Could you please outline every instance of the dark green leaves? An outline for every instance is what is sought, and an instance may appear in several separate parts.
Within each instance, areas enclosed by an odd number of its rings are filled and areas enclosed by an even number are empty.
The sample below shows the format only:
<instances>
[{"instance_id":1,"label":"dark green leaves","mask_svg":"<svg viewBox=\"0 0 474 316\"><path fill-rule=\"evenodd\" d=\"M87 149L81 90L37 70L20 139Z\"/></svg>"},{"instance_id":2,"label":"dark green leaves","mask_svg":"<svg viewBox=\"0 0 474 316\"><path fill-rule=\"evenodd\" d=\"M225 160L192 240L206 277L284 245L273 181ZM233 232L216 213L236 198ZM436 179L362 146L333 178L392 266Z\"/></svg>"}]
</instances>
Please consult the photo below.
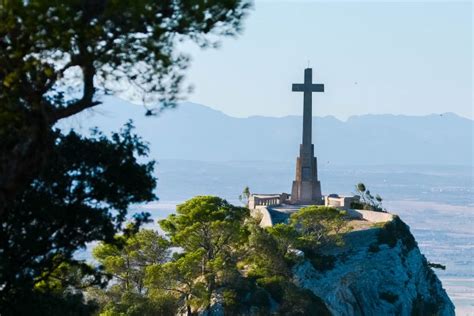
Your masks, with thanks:
<instances>
[{"instance_id":1,"label":"dark green leaves","mask_svg":"<svg viewBox=\"0 0 474 316\"><path fill-rule=\"evenodd\" d=\"M112 134L112 140L99 133L89 139L72 132L66 135L59 134L45 169L13 203L11 211L7 213L0 228L0 283L4 285L0 291L0 305L10 312L20 305L19 301L23 299L31 299L34 295L33 287L39 282L49 282L51 274L64 264L75 266L79 264L73 259L74 252L85 247L87 243L99 240L115 242L114 236L121 228L130 204L154 200L156 197L153 192L156 182L153 176L153 162L142 163L137 160L147 153L146 145L132 133L132 127L130 123L120 133ZM148 215L140 214L137 219L143 222ZM83 270L85 275L91 274Z\"/></svg>"}]
</instances>

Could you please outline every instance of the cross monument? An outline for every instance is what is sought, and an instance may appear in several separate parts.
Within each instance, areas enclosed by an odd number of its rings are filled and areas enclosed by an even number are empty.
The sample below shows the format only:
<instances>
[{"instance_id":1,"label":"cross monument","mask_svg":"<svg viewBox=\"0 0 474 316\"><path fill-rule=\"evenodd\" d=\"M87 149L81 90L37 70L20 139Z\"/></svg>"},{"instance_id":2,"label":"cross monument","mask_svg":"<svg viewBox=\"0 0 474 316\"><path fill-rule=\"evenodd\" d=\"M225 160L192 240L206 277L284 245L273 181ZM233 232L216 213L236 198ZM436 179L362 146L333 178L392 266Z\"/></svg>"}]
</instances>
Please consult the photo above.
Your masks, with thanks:
<instances>
[{"instance_id":1,"label":"cross monument","mask_svg":"<svg viewBox=\"0 0 474 316\"><path fill-rule=\"evenodd\" d=\"M312 84L312 68L306 68L304 74L304 84L292 84L292 92L303 92L304 97L303 124L303 132L302 143L300 146L300 153L297 159L296 170L296 177L292 184L291 204L323 204L320 181L318 180L317 169L317 160L314 154L314 146L312 143L312 92L324 92L324 84Z\"/></svg>"}]
</instances>

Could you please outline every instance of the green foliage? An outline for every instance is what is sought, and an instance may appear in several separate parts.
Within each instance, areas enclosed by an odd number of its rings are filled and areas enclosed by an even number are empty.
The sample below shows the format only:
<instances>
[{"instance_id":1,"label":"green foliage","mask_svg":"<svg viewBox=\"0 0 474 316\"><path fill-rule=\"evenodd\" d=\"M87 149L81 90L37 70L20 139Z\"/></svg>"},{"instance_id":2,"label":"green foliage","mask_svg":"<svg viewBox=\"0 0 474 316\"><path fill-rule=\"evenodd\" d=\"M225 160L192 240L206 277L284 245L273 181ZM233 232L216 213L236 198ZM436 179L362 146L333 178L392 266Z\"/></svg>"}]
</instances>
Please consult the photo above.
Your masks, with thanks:
<instances>
[{"instance_id":1,"label":"green foliage","mask_svg":"<svg viewBox=\"0 0 474 316\"><path fill-rule=\"evenodd\" d=\"M186 251L192 251L202 248L211 256L223 253L228 250L232 242L236 242L245 235L241 228L244 221L249 215L249 209L234 206L217 197L207 196L198 196L178 206L175 214L170 215L168 218L159 222L160 226L167 234L174 245L181 247Z\"/></svg>"},{"instance_id":2,"label":"green foliage","mask_svg":"<svg viewBox=\"0 0 474 316\"><path fill-rule=\"evenodd\" d=\"M137 158L146 156L147 147L139 138L132 134L132 127L129 123L120 133L114 133L110 139L97 132L92 138L84 138L73 132L66 135L59 134L46 168L14 202L11 209L6 215L0 228L0 285L0 314L16 314L19 307L24 311L28 307L35 311L41 311L40 301L45 297L52 299L51 293L59 289L55 296L56 304L44 307L51 312L54 307L63 308L59 303L60 297L66 297L61 292L77 289L83 286L83 278L90 278L94 280L85 280L88 284L104 282L98 271L74 259L73 255L78 249L85 248L86 243L99 240L113 242L115 234L121 229L130 204L156 200L153 190L156 183L153 175L153 162L147 163L138 162ZM147 219L148 214L136 214L134 229L138 228L139 224ZM28 305L23 303L38 299L37 303ZM67 299L79 297L68 295Z\"/></svg>"},{"instance_id":3,"label":"green foliage","mask_svg":"<svg viewBox=\"0 0 474 316\"><path fill-rule=\"evenodd\" d=\"M118 300L109 302L104 305L99 315L102 316L113 316L117 315L130 316L143 316L166 315L172 315L176 312L177 304L175 297L167 294L164 294L156 298L149 297L130 292L125 292L123 293L117 293Z\"/></svg>"},{"instance_id":4,"label":"green foliage","mask_svg":"<svg viewBox=\"0 0 474 316\"><path fill-rule=\"evenodd\" d=\"M94 258L101 264L105 272L113 277L113 286L110 288L115 288L119 291L135 292L141 295L145 290L144 286L145 270L148 266L167 262L170 256L169 242L157 233L151 230L142 230L131 236L116 236L118 243L110 244L103 243L94 248L93 253Z\"/></svg>"},{"instance_id":5,"label":"green foliage","mask_svg":"<svg viewBox=\"0 0 474 316\"><path fill-rule=\"evenodd\" d=\"M383 228L389 223L385 222L376 222L378 223L374 223L370 226L373 228Z\"/></svg>"},{"instance_id":6,"label":"green foliage","mask_svg":"<svg viewBox=\"0 0 474 316\"><path fill-rule=\"evenodd\" d=\"M366 208L365 204L361 203L362 202L353 201L350 206L352 209L363 210Z\"/></svg>"},{"instance_id":7,"label":"green foliage","mask_svg":"<svg viewBox=\"0 0 474 316\"><path fill-rule=\"evenodd\" d=\"M249 221L248 225L250 234L249 239L249 254L245 259L247 275L254 279L258 288L264 289L279 305L276 315L330 315L323 301L312 293L297 287L291 281L292 275L291 266L302 259L296 256L292 250L304 248L306 256L320 271L334 267L335 257L323 256L317 252L322 244L312 245L312 234L317 229L323 229L318 225L324 225L324 234L334 235L333 237L325 236L327 244L339 241L339 235L345 230L345 222L341 221L345 213L333 208L308 207L293 214L289 224L279 224L263 229ZM261 293L262 305L269 300ZM319 259L319 263L314 262ZM318 220L319 224L314 223Z\"/></svg>"},{"instance_id":8,"label":"green foliage","mask_svg":"<svg viewBox=\"0 0 474 316\"><path fill-rule=\"evenodd\" d=\"M203 47L215 47L222 36L233 36L238 34L241 28L241 22L249 10L251 4L246 0L153 1L149 0L69 0L57 1L35 0L5 0L0 2L0 214L14 211L10 204L48 165L49 155L57 139L52 127L59 121L100 104L100 96L126 92L128 97L147 106L146 115L153 115L165 109L174 107L186 91L182 87L185 70L189 64L189 56L180 50L182 41L194 42Z\"/></svg>"},{"instance_id":9,"label":"green foliage","mask_svg":"<svg viewBox=\"0 0 474 316\"><path fill-rule=\"evenodd\" d=\"M295 250L300 249L304 251L304 256L309 259L315 268L321 271L332 269L335 264L335 257L322 255L320 251L322 247L333 246L339 246L343 244L342 236L349 228L345 219L345 212L331 207L310 206L302 209L291 215L290 224L278 224L265 230L256 225L252 226L248 224L250 233L249 240L249 250L252 255L246 258L248 275L257 279L278 276L289 277L291 266L304 258L297 255Z\"/></svg>"},{"instance_id":10,"label":"green foliage","mask_svg":"<svg viewBox=\"0 0 474 316\"><path fill-rule=\"evenodd\" d=\"M248 204L251 193L249 188L247 185L243 190L241 195L239 195L239 199L243 204L247 206Z\"/></svg>"},{"instance_id":11,"label":"green foliage","mask_svg":"<svg viewBox=\"0 0 474 316\"><path fill-rule=\"evenodd\" d=\"M81 292L71 291L63 291L62 293L54 292L45 292L37 291L27 296L24 296L20 303L19 301L17 306L15 306L14 312L8 311L4 306L1 310L7 311L1 315L10 315L14 316L21 315L53 315L76 316L84 316L93 315L96 311L98 307L95 302L85 301L83 294Z\"/></svg>"},{"instance_id":12,"label":"green foliage","mask_svg":"<svg viewBox=\"0 0 474 316\"><path fill-rule=\"evenodd\" d=\"M231 311L235 311L237 306L238 306L238 295L235 290L231 289L225 289L222 294L223 300L223 304L226 310Z\"/></svg>"},{"instance_id":13,"label":"green foliage","mask_svg":"<svg viewBox=\"0 0 474 316\"><path fill-rule=\"evenodd\" d=\"M236 35L240 29L240 22L248 11L250 4L243 0L215 1L84 1L6 0L0 2L0 215L2 222L0 229L0 314L59 314L82 313L72 308L63 310L59 300L82 302L82 296L65 294L65 288L78 286L54 281L53 275L63 273L63 263L80 266L85 278L91 275L101 281L95 270L73 260L73 253L92 241L119 242L113 236L120 230L130 204L154 200L153 164L140 164L135 158L146 154L146 146L127 129L109 140L98 133L88 140L74 133L62 135L52 129L58 121L100 104L99 95L133 90L134 98L149 104L160 104L160 108L149 108L146 114L152 114L173 106L181 98L183 75L190 59L176 48L181 40L189 39L204 47L213 46L219 36ZM147 220L147 214L137 214L134 223L123 232L127 236L138 231L139 224ZM48 292L62 287L62 294L53 296ZM70 281L78 282L77 278L66 277Z\"/></svg>"},{"instance_id":14,"label":"green foliage","mask_svg":"<svg viewBox=\"0 0 474 316\"><path fill-rule=\"evenodd\" d=\"M366 187L364 183L358 183L356 186L356 190L361 193L365 193L366 191Z\"/></svg>"},{"instance_id":15,"label":"green foliage","mask_svg":"<svg viewBox=\"0 0 474 316\"><path fill-rule=\"evenodd\" d=\"M170 243L155 231L143 229L136 233L129 236L123 235L116 236L117 242L112 244L103 243L94 248L93 253L94 258L102 265L104 272L111 276L112 282L107 289L95 288L89 290L89 296L101 303L102 308L101 315L156 315L164 312L170 313L176 309L177 304L176 297L166 293L159 293L155 291L150 291L146 286L147 272L148 267L163 264L170 260Z\"/></svg>"},{"instance_id":16,"label":"green foliage","mask_svg":"<svg viewBox=\"0 0 474 316\"><path fill-rule=\"evenodd\" d=\"M256 283L268 292L271 296L279 305L278 309L276 312L277 315L331 315L324 303L319 297L315 296L312 292L298 287L293 284L290 279L280 276L273 276L259 279Z\"/></svg>"},{"instance_id":17,"label":"green foliage","mask_svg":"<svg viewBox=\"0 0 474 316\"><path fill-rule=\"evenodd\" d=\"M289 282L286 282L285 286L284 299L278 309L277 315L295 315L308 316L315 315L328 316L332 315L322 300L310 291L305 289L300 288Z\"/></svg>"},{"instance_id":18,"label":"green foliage","mask_svg":"<svg viewBox=\"0 0 474 316\"><path fill-rule=\"evenodd\" d=\"M153 281L156 286L163 284L177 292L180 291L186 303L195 308L209 308L212 297L219 286L234 279L238 274L236 265L240 258L240 248L247 238L248 233L244 225L245 220L249 217L249 209L234 206L217 197L207 196L198 196L178 206L176 213L159 222L162 229L166 232L174 246L181 248L184 252L179 259L163 267L155 268L155 277ZM172 283L166 283L163 279L170 274L176 275Z\"/></svg>"},{"instance_id":19,"label":"green foliage","mask_svg":"<svg viewBox=\"0 0 474 316\"><path fill-rule=\"evenodd\" d=\"M257 280L257 284L261 287L265 289L272 297L273 299L279 303L283 302L285 293L286 278L282 276L272 276L270 277L264 277Z\"/></svg>"},{"instance_id":20,"label":"green foliage","mask_svg":"<svg viewBox=\"0 0 474 316\"><path fill-rule=\"evenodd\" d=\"M259 315L268 315L268 311L270 307L270 302L268 293L262 289L256 288L255 290L251 292L248 301L248 306L252 307L256 307L256 310L260 312ZM243 306L247 302L243 300Z\"/></svg>"},{"instance_id":21,"label":"green foliage","mask_svg":"<svg viewBox=\"0 0 474 316\"><path fill-rule=\"evenodd\" d=\"M280 223L267 229L268 233L272 236L276 243L276 246L278 250L278 254L289 261L289 262L298 260L295 256L293 251L298 245L298 239L301 236L294 226L289 225Z\"/></svg>"},{"instance_id":22,"label":"green foliage","mask_svg":"<svg viewBox=\"0 0 474 316\"><path fill-rule=\"evenodd\" d=\"M348 228L346 219L345 221L346 212L332 207L318 206L311 206L300 209L298 212L292 214L290 218L290 225L294 227L300 234L298 241L302 248L317 252L321 247L333 244L340 245L343 243L341 234L345 232Z\"/></svg>"},{"instance_id":23,"label":"green foliage","mask_svg":"<svg viewBox=\"0 0 474 316\"><path fill-rule=\"evenodd\" d=\"M333 269L335 266L336 261L336 257L331 255L325 255L318 253L313 252L308 250L305 254L307 258L308 258L315 269L319 271L327 271Z\"/></svg>"},{"instance_id":24,"label":"green foliage","mask_svg":"<svg viewBox=\"0 0 474 316\"><path fill-rule=\"evenodd\" d=\"M54 260L58 263L56 268L51 271L44 272L41 276L37 278L34 287L34 291L37 293L50 294L54 294L59 297L69 290L78 289L84 289L90 286L103 285L103 282L98 283L96 277L98 274L93 267L82 262L74 262L70 263L65 260L59 254ZM71 287L72 284L75 288Z\"/></svg>"},{"instance_id":25,"label":"green foliage","mask_svg":"<svg viewBox=\"0 0 474 316\"><path fill-rule=\"evenodd\" d=\"M361 202L352 202L351 208L358 209L383 212L385 211L382 205L383 200L381 196L377 194L373 196L363 183L359 183L355 186L356 192L361 199Z\"/></svg>"},{"instance_id":26,"label":"green foliage","mask_svg":"<svg viewBox=\"0 0 474 316\"><path fill-rule=\"evenodd\" d=\"M301 289L293 283L291 267L297 259L293 251L304 236L297 226L282 224L266 229L260 227L254 219L249 216L249 210L231 205L221 198L209 196L198 196L178 206L176 213L159 222L170 241L154 232L143 230L134 235L115 237L124 243L123 248L107 244L101 244L94 251L94 255L114 280L105 291L96 287L87 294L98 302L101 308L101 315L151 315L185 313L189 315L209 312L214 301L221 305L226 315L240 315L244 314L267 315L271 313L283 315L330 315L322 300L309 291ZM332 225L332 235L341 230L330 219L335 220L341 213L332 210L321 210ZM322 265L335 262L331 258L320 255ZM176 250L170 257L170 251L174 246ZM155 252L146 249L159 250Z\"/></svg>"},{"instance_id":27,"label":"green foliage","mask_svg":"<svg viewBox=\"0 0 474 316\"><path fill-rule=\"evenodd\" d=\"M173 294L182 305L183 308L190 310L191 307L197 309L205 307L211 298L206 291L206 285L201 268L201 259L205 251L199 250L181 255L176 259L162 265L154 265L147 267L147 271L146 286L151 289L155 289L159 291L167 291Z\"/></svg>"},{"instance_id":28,"label":"green foliage","mask_svg":"<svg viewBox=\"0 0 474 316\"><path fill-rule=\"evenodd\" d=\"M392 248L396 245L399 240L401 241L405 251L407 252L411 250L417 246L416 240L410 232L409 228L397 215L393 220L385 224L383 228L379 230L378 236L378 240L379 244L387 244Z\"/></svg>"},{"instance_id":29,"label":"green foliage","mask_svg":"<svg viewBox=\"0 0 474 316\"><path fill-rule=\"evenodd\" d=\"M26 1L3 1L0 5L0 47L0 85L8 90L0 89L0 100L30 109L43 106L45 112L52 110L49 114L52 120L57 115L67 115L63 110L79 103L78 107L89 107L93 105L93 95L99 88L109 92L118 91L127 86L136 87L139 94L158 94L160 103L166 106L172 104L178 95L183 77L182 71L187 67L188 57L177 50L178 40L189 39L204 47L214 46L218 36L232 36L239 32L242 19L248 11L250 3L240 0L218 1L118 1L79 1L71 0L56 2L41 0ZM79 78L85 89L77 100L67 100L60 89L63 78L69 76L74 69L83 75Z\"/></svg>"},{"instance_id":30,"label":"green foliage","mask_svg":"<svg viewBox=\"0 0 474 316\"><path fill-rule=\"evenodd\" d=\"M281 230L277 227L273 230L267 230L262 228L254 221L248 221L247 227L250 234L248 240L248 255L243 259L247 272L248 276L255 278L278 275L286 276L287 277L291 274L286 257L288 250L285 246L278 243L278 241L271 232ZM281 227L286 227L286 225Z\"/></svg>"}]
</instances>

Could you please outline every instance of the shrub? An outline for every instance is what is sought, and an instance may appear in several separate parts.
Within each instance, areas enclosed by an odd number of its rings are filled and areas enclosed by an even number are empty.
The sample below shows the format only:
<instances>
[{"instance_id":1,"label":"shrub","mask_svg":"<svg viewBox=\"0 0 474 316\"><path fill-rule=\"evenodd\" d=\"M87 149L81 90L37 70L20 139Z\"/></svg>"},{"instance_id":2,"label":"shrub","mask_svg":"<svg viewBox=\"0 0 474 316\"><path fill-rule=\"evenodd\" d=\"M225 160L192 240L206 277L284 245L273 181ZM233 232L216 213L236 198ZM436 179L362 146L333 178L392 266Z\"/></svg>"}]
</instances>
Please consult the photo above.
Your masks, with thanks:
<instances>
[{"instance_id":1,"label":"shrub","mask_svg":"<svg viewBox=\"0 0 474 316\"><path fill-rule=\"evenodd\" d=\"M292 284L287 289L284 300L280 306L277 315L309 315L327 316L332 315L325 304L323 300L310 291L308 290L299 288Z\"/></svg>"},{"instance_id":2,"label":"shrub","mask_svg":"<svg viewBox=\"0 0 474 316\"><path fill-rule=\"evenodd\" d=\"M270 302L268 294L265 290L256 288L256 290L251 292L250 297L248 301L248 305L253 306L255 306L261 308L269 308L270 306Z\"/></svg>"},{"instance_id":3,"label":"shrub","mask_svg":"<svg viewBox=\"0 0 474 316\"><path fill-rule=\"evenodd\" d=\"M428 262L427 265L431 268L435 269L446 270L446 266L441 264L437 263Z\"/></svg>"},{"instance_id":4,"label":"shrub","mask_svg":"<svg viewBox=\"0 0 474 316\"><path fill-rule=\"evenodd\" d=\"M284 297L285 289L285 283L287 282L284 277L278 276L274 276L270 277L267 277L257 280L257 284L269 292L273 299L279 303L281 303Z\"/></svg>"},{"instance_id":5,"label":"shrub","mask_svg":"<svg viewBox=\"0 0 474 316\"><path fill-rule=\"evenodd\" d=\"M351 208L359 209L368 210L372 211L385 212L385 211L382 205L383 200L381 196L377 194L373 196L363 183L358 183L355 187L357 196L360 196L361 200L360 202L354 202L351 204Z\"/></svg>"},{"instance_id":6,"label":"shrub","mask_svg":"<svg viewBox=\"0 0 474 316\"><path fill-rule=\"evenodd\" d=\"M418 246L413 236L410 232L409 228L397 215L392 221L387 223L383 227L378 234L378 240L379 244L386 244L393 248L396 244L398 240L401 240L403 245L404 245L407 252Z\"/></svg>"},{"instance_id":7,"label":"shrub","mask_svg":"<svg viewBox=\"0 0 474 316\"><path fill-rule=\"evenodd\" d=\"M356 209L360 210L364 209L364 204L361 204L363 203L357 201L353 201L350 206L352 209Z\"/></svg>"},{"instance_id":8,"label":"shrub","mask_svg":"<svg viewBox=\"0 0 474 316\"><path fill-rule=\"evenodd\" d=\"M235 311L237 310L239 305L237 292L231 289L227 289L223 291L223 303L225 310L230 312Z\"/></svg>"},{"instance_id":9,"label":"shrub","mask_svg":"<svg viewBox=\"0 0 474 316\"><path fill-rule=\"evenodd\" d=\"M332 255L325 255L309 251L305 254L310 261L313 267L317 270L321 272L330 270L334 268L335 267L336 257Z\"/></svg>"},{"instance_id":10,"label":"shrub","mask_svg":"<svg viewBox=\"0 0 474 316\"><path fill-rule=\"evenodd\" d=\"M300 235L298 239L299 243L299 246L312 251L316 251L323 246L330 244L334 244L341 245L343 241L341 235L348 230L347 223L345 219L346 212L332 207L320 206L311 206L300 209L298 212L292 214L290 218L290 225L295 228Z\"/></svg>"}]
</instances>

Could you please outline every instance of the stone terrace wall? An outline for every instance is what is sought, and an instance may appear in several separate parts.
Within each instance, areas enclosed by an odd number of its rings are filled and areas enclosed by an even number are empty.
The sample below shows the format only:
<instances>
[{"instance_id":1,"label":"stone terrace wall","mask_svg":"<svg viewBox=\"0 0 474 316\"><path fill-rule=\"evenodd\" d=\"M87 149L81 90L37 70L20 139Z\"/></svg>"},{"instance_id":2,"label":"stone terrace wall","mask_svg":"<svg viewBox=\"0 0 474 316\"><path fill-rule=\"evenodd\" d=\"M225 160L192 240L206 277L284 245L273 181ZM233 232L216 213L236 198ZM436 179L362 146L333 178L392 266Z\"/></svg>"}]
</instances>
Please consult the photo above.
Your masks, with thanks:
<instances>
[{"instance_id":1,"label":"stone terrace wall","mask_svg":"<svg viewBox=\"0 0 474 316\"><path fill-rule=\"evenodd\" d=\"M388 222L394 219L394 215L390 213L382 212L377 212L365 210L347 209L346 211L350 218L364 220L374 223L381 223ZM274 225L274 220L270 211L267 206L256 206L256 208L251 210L251 215L255 218L261 218L260 225L262 227L270 227Z\"/></svg>"},{"instance_id":2,"label":"stone terrace wall","mask_svg":"<svg viewBox=\"0 0 474 316\"><path fill-rule=\"evenodd\" d=\"M347 212L349 216L358 219L362 219L367 220L367 221L376 223L383 222L387 222L393 220L394 216L393 214L384 212L379 212L364 210L349 209Z\"/></svg>"}]
</instances>

